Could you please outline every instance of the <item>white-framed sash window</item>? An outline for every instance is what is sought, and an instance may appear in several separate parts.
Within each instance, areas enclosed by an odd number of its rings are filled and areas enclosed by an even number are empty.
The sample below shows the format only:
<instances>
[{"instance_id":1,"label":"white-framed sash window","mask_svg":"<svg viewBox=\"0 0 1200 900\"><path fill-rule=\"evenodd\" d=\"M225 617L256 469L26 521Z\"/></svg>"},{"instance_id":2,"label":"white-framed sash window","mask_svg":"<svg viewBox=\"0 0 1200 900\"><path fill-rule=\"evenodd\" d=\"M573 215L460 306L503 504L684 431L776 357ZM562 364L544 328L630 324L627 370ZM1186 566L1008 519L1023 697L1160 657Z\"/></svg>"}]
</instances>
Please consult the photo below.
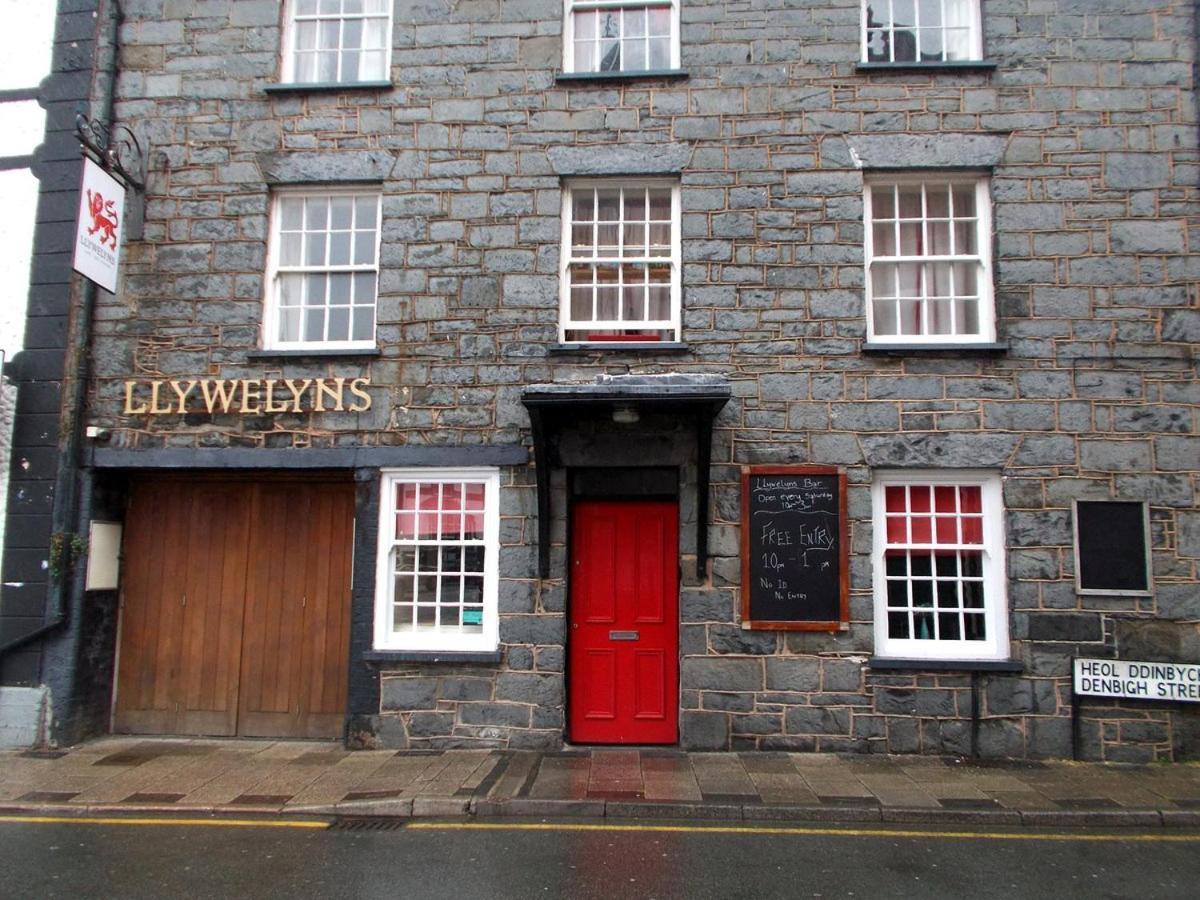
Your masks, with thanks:
<instances>
[{"instance_id":1,"label":"white-framed sash window","mask_svg":"<svg viewBox=\"0 0 1200 900\"><path fill-rule=\"evenodd\" d=\"M498 645L499 470L493 468L439 469L386 469L382 473L376 586L375 649L388 650L493 651Z\"/></svg>"},{"instance_id":2,"label":"white-framed sash window","mask_svg":"<svg viewBox=\"0 0 1200 900\"><path fill-rule=\"evenodd\" d=\"M381 198L378 191L326 189L314 190L280 189L273 196L268 262L266 309L264 320L264 347L268 349L326 349L374 347L375 338Z\"/></svg>"},{"instance_id":3,"label":"white-framed sash window","mask_svg":"<svg viewBox=\"0 0 1200 900\"><path fill-rule=\"evenodd\" d=\"M904 343L982 343L995 341L991 247L991 209L988 178L977 174L923 173L919 175L881 175L866 179L864 203L866 286L869 341Z\"/></svg>"},{"instance_id":4,"label":"white-framed sash window","mask_svg":"<svg viewBox=\"0 0 1200 900\"><path fill-rule=\"evenodd\" d=\"M680 201L678 181L575 181L563 186L563 250L561 256L561 335L564 342L678 341L680 330Z\"/></svg>"},{"instance_id":5,"label":"white-framed sash window","mask_svg":"<svg viewBox=\"0 0 1200 900\"><path fill-rule=\"evenodd\" d=\"M679 68L679 0L565 0L564 39L564 71L570 73L635 73L643 71L659 71Z\"/></svg>"},{"instance_id":6,"label":"white-framed sash window","mask_svg":"<svg viewBox=\"0 0 1200 900\"><path fill-rule=\"evenodd\" d=\"M876 63L936 63L975 61L982 59L981 21L979 0L862 0L862 61Z\"/></svg>"},{"instance_id":7,"label":"white-framed sash window","mask_svg":"<svg viewBox=\"0 0 1200 900\"><path fill-rule=\"evenodd\" d=\"M873 562L876 654L882 657L921 659L1007 659L1008 639L1003 510L1000 478L996 473L970 470L935 472L926 470L878 471L873 479Z\"/></svg>"},{"instance_id":8,"label":"white-framed sash window","mask_svg":"<svg viewBox=\"0 0 1200 900\"><path fill-rule=\"evenodd\" d=\"M392 0L287 0L285 14L283 65L281 80L286 83L307 84L347 84L388 81L390 64Z\"/></svg>"}]
</instances>

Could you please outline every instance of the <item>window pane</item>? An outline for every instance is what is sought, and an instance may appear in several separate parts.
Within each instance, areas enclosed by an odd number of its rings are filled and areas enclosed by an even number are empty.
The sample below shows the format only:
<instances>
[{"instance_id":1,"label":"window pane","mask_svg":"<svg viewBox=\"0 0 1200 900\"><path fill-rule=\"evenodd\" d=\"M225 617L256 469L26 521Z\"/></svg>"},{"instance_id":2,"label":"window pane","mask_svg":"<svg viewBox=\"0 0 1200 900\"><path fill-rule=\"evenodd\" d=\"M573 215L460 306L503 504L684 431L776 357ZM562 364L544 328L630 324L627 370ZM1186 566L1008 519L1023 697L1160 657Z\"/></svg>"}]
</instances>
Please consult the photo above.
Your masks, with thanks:
<instances>
[{"instance_id":1,"label":"window pane","mask_svg":"<svg viewBox=\"0 0 1200 900\"><path fill-rule=\"evenodd\" d=\"M975 201L976 189L974 184L955 184L952 189L953 195L954 214L956 218L971 217L976 217L976 205Z\"/></svg>"},{"instance_id":2,"label":"window pane","mask_svg":"<svg viewBox=\"0 0 1200 900\"><path fill-rule=\"evenodd\" d=\"M368 341L373 339L374 333L374 306L358 307L354 313L351 339L358 341Z\"/></svg>"},{"instance_id":3,"label":"window pane","mask_svg":"<svg viewBox=\"0 0 1200 900\"><path fill-rule=\"evenodd\" d=\"M376 236L374 230L365 232L357 232L354 237L355 244L353 264L358 265L371 265L375 264Z\"/></svg>"},{"instance_id":4,"label":"window pane","mask_svg":"<svg viewBox=\"0 0 1200 900\"><path fill-rule=\"evenodd\" d=\"M649 207L649 218L653 221L670 222L672 217L672 200L670 190L657 189L648 191Z\"/></svg>"},{"instance_id":5,"label":"window pane","mask_svg":"<svg viewBox=\"0 0 1200 900\"><path fill-rule=\"evenodd\" d=\"M639 38L635 40L622 42L623 66L623 71L639 71L647 68L647 50L644 39Z\"/></svg>"},{"instance_id":6,"label":"window pane","mask_svg":"<svg viewBox=\"0 0 1200 900\"><path fill-rule=\"evenodd\" d=\"M329 309L326 339L332 341L342 341L349 340L350 334L350 310L346 306Z\"/></svg>"},{"instance_id":7,"label":"window pane","mask_svg":"<svg viewBox=\"0 0 1200 900\"><path fill-rule=\"evenodd\" d=\"M894 185L879 184L872 187L871 192L871 199L872 213L875 219L895 218Z\"/></svg>"},{"instance_id":8,"label":"window pane","mask_svg":"<svg viewBox=\"0 0 1200 900\"><path fill-rule=\"evenodd\" d=\"M579 11L574 14L575 35L577 39L586 39L591 40L595 38L597 25L597 12L593 10L591 11Z\"/></svg>"},{"instance_id":9,"label":"window pane","mask_svg":"<svg viewBox=\"0 0 1200 900\"><path fill-rule=\"evenodd\" d=\"M600 50L599 71L620 71L621 67L621 58L620 51L621 45L619 41L601 41L600 46Z\"/></svg>"},{"instance_id":10,"label":"window pane","mask_svg":"<svg viewBox=\"0 0 1200 900\"><path fill-rule=\"evenodd\" d=\"M664 69L669 68L671 63L669 38L663 37L661 38L650 38L648 50L648 69Z\"/></svg>"},{"instance_id":11,"label":"window pane","mask_svg":"<svg viewBox=\"0 0 1200 900\"><path fill-rule=\"evenodd\" d=\"M410 510L415 510L418 506L418 485L413 483L402 483L397 486L396 497L396 505L397 509Z\"/></svg>"},{"instance_id":12,"label":"window pane","mask_svg":"<svg viewBox=\"0 0 1200 900\"><path fill-rule=\"evenodd\" d=\"M320 266L326 264L326 233L322 231L315 233L308 233L305 238L305 255L304 264L310 266Z\"/></svg>"},{"instance_id":13,"label":"window pane","mask_svg":"<svg viewBox=\"0 0 1200 900\"><path fill-rule=\"evenodd\" d=\"M979 614L966 614L963 616L966 629L965 639L973 641L982 641L986 640L986 626L984 616Z\"/></svg>"},{"instance_id":14,"label":"window pane","mask_svg":"<svg viewBox=\"0 0 1200 900\"><path fill-rule=\"evenodd\" d=\"M394 568L397 573L414 573L416 570L416 549L412 547L397 547L394 552ZM411 524L407 528L411 536ZM408 520L411 523L411 514Z\"/></svg>"},{"instance_id":15,"label":"window pane","mask_svg":"<svg viewBox=\"0 0 1200 900\"><path fill-rule=\"evenodd\" d=\"M873 239L873 253L877 256L896 256L895 232L892 222L877 223L873 225L872 233Z\"/></svg>"},{"instance_id":16,"label":"window pane","mask_svg":"<svg viewBox=\"0 0 1200 900\"><path fill-rule=\"evenodd\" d=\"M959 616L956 611L955 613L941 613L938 617L938 622L939 632L938 636L940 640L960 640L961 636L959 626Z\"/></svg>"},{"instance_id":17,"label":"window pane","mask_svg":"<svg viewBox=\"0 0 1200 900\"><path fill-rule=\"evenodd\" d=\"M333 265L348 265L351 261L351 233L344 231L339 232L333 232L329 235L328 264Z\"/></svg>"},{"instance_id":18,"label":"window pane","mask_svg":"<svg viewBox=\"0 0 1200 900\"><path fill-rule=\"evenodd\" d=\"M323 308L307 308L303 311L302 328L302 341L319 342L324 340L324 332L325 314Z\"/></svg>"},{"instance_id":19,"label":"window pane","mask_svg":"<svg viewBox=\"0 0 1200 900\"><path fill-rule=\"evenodd\" d=\"M947 30L944 34L944 44L945 58L950 61L960 61L970 59L972 55L970 28L954 28Z\"/></svg>"},{"instance_id":20,"label":"window pane","mask_svg":"<svg viewBox=\"0 0 1200 900\"><path fill-rule=\"evenodd\" d=\"M950 214L949 186L942 184L932 184L926 186L926 216L933 218L947 218Z\"/></svg>"},{"instance_id":21,"label":"window pane","mask_svg":"<svg viewBox=\"0 0 1200 900\"><path fill-rule=\"evenodd\" d=\"M482 511L475 513L468 513L463 515L462 539L467 540L482 540L483 536L484 524Z\"/></svg>"},{"instance_id":22,"label":"window pane","mask_svg":"<svg viewBox=\"0 0 1200 900\"><path fill-rule=\"evenodd\" d=\"M873 324L875 333L879 335L895 335L899 333L897 319L897 307L894 301L887 299L878 299L873 302Z\"/></svg>"},{"instance_id":23,"label":"window pane","mask_svg":"<svg viewBox=\"0 0 1200 900\"><path fill-rule=\"evenodd\" d=\"M300 330L301 314L299 310L295 309L281 309L279 336L280 341L298 341L300 338Z\"/></svg>"},{"instance_id":24,"label":"window pane","mask_svg":"<svg viewBox=\"0 0 1200 900\"><path fill-rule=\"evenodd\" d=\"M671 30L671 17L670 8L666 6L656 6L648 9L648 34L655 36L664 36L669 37Z\"/></svg>"}]
</instances>

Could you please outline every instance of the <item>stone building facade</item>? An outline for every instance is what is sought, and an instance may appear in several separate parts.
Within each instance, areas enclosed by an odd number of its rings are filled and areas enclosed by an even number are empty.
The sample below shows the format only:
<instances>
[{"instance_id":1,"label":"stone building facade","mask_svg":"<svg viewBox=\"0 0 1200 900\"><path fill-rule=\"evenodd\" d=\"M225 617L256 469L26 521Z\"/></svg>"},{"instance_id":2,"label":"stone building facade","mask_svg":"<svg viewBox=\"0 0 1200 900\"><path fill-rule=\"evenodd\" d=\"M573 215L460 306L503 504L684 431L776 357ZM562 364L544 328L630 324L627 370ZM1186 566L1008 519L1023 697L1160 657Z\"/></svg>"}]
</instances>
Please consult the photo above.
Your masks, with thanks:
<instances>
[{"instance_id":1,"label":"stone building facade","mask_svg":"<svg viewBox=\"0 0 1200 900\"><path fill-rule=\"evenodd\" d=\"M692 749L928 753L1037 758L1072 755L1072 657L1200 663L1198 378L1196 9L1187 0L955 0L922 29L871 0L626 3L625 42L588 44L594 5L546 0L397 0L380 5L388 38L381 64L365 48L311 64L297 47L306 5L255 0L124 0L113 113L141 137L149 160L142 239L126 241L118 293L99 292L91 319L86 424L100 430L82 456L92 519L126 520L122 586L187 579L155 569L149 534L175 525L128 521L138 503L197 503L153 486L344 483L353 496L353 560L345 627L345 703L336 729L351 746L557 748L591 733L571 712L589 702L576 627L588 510L636 497L675 504L678 623L666 663L676 745ZM804 631L745 628L743 469L755 466L835 467L845 476L848 616L840 628ZM85 591L77 573L73 600L96 623L85 648L44 652L46 666L101 671L102 696L51 733L60 742L95 729L214 731L200 720L121 717L126 638L133 627L113 591ZM1196 758L1200 741L1195 704L1089 699L1080 705L1075 749L1083 758L1122 761ZM1076 502L1142 504L1150 562L1145 589L1080 590ZM487 560L454 568L456 609L421 620L422 563L407 597L404 514L422 517L430 483L464 524L442 527L440 576L479 540ZM335 327L332 294L296 301L286 291L336 250L293 251L355 204L354 240L339 275L377 277L373 306L355 293ZM324 547L286 544L291 514L260 540L252 506L249 566L284 558L279 578ZM934 632L929 586L950 558L957 600ZM917 534L923 497L960 530L950 542ZM620 254L638 242L647 257L605 268L616 241L601 237L619 196ZM467 497L477 486L488 494L473 519ZM978 517L995 540L967 536ZM116 10L93 0L101 24Z\"/></svg>"}]
</instances>

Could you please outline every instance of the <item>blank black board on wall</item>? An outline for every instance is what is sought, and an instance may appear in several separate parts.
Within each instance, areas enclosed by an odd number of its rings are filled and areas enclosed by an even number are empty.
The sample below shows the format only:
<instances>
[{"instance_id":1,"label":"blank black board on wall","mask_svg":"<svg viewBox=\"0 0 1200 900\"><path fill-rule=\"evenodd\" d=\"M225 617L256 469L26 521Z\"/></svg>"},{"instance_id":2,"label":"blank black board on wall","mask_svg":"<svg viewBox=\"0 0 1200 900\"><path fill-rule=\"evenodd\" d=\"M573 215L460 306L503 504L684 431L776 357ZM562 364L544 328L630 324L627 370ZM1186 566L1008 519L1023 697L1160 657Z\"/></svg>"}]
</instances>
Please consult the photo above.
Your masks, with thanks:
<instances>
[{"instance_id":1,"label":"blank black board on wall","mask_svg":"<svg viewBox=\"0 0 1200 900\"><path fill-rule=\"evenodd\" d=\"M771 630L843 630L848 627L848 554L845 474L835 467L807 466L749 466L742 469L742 627Z\"/></svg>"},{"instance_id":2,"label":"blank black board on wall","mask_svg":"<svg viewBox=\"0 0 1200 900\"><path fill-rule=\"evenodd\" d=\"M1077 589L1082 593L1148 594L1150 590L1149 530L1147 504L1135 501L1079 501L1075 505L1076 575Z\"/></svg>"}]
</instances>

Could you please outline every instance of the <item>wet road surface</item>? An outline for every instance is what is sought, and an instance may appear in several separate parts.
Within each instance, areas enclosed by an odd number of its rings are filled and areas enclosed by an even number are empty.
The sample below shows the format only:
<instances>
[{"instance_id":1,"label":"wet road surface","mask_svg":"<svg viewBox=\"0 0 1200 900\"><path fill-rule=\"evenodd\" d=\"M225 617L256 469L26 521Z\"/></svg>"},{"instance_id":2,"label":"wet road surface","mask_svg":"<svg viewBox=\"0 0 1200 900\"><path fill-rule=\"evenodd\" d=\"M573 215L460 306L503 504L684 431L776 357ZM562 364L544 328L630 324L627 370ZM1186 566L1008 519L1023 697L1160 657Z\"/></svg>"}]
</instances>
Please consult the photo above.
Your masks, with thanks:
<instances>
[{"instance_id":1,"label":"wet road surface","mask_svg":"<svg viewBox=\"0 0 1200 900\"><path fill-rule=\"evenodd\" d=\"M245 824L180 824L162 820L135 822L41 821L0 817L0 896L11 898L221 898L232 897L295 898L569 898L966 897L976 898L1055 897L1195 897L1200 873L1200 834L1170 829L1118 832L1012 830L1008 832L913 828L695 826L685 823L437 823L424 820L363 830L326 827L325 823L280 820Z\"/></svg>"}]
</instances>

